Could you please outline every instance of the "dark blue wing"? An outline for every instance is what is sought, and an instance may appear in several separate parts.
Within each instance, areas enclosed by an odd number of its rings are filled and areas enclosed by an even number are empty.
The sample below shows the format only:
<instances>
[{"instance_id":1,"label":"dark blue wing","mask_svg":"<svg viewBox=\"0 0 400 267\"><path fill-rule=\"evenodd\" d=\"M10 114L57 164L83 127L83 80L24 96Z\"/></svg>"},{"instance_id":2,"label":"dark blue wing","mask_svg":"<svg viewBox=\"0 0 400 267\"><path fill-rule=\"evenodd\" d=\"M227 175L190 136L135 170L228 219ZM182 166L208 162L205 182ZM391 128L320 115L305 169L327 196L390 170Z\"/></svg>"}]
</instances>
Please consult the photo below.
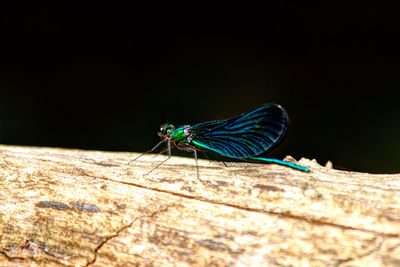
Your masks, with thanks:
<instances>
[{"instance_id":1,"label":"dark blue wing","mask_svg":"<svg viewBox=\"0 0 400 267\"><path fill-rule=\"evenodd\" d=\"M206 122L197 124L191 127L191 134L193 138L192 144L200 149L209 150L228 157L237 158L247 158L259 155L271 149L282 140L286 133L288 126L288 118L286 113L280 105L268 104L243 115L226 120Z\"/></svg>"}]
</instances>

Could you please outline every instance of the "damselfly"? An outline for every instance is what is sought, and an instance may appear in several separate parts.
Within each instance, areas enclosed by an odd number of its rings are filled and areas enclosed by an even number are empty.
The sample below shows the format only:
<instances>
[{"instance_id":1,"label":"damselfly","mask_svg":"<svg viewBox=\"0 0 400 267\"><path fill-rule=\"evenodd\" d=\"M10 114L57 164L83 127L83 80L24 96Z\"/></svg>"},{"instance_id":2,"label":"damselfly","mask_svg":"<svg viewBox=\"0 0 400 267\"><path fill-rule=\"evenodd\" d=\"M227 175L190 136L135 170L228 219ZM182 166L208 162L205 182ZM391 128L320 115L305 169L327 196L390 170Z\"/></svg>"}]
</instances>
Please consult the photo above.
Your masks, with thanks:
<instances>
[{"instance_id":1,"label":"damselfly","mask_svg":"<svg viewBox=\"0 0 400 267\"><path fill-rule=\"evenodd\" d=\"M271 150L276 147L285 136L288 128L288 117L284 109L280 105L268 104L241 115L230 119L200 123L192 126L188 125L177 127L171 124L165 124L161 126L158 135L163 139L154 148L149 151L144 153L135 159L136 160L146 153L152 152L163 143L167 141L168 157L147 173L148 174L157 168L166 161L171 158L171 148L174 147L185 150L194 152L197 170L197 176L199 179L199 171L197 161L197 151L212 152L225 157L253 162L271 163L286 166L300 171L309 172L308 168L286 161L270 158L259 157L259 155Z\"/></svg>"}]
</instances>

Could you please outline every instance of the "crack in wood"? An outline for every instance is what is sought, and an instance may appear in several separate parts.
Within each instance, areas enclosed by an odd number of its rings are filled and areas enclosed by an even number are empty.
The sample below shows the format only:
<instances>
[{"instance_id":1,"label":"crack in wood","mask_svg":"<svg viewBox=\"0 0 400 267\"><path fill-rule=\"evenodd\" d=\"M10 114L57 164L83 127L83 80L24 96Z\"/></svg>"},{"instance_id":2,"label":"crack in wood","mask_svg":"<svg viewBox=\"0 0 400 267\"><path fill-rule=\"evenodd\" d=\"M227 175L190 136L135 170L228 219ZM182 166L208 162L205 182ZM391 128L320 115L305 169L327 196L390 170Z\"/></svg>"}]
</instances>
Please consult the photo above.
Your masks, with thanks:
<instances>
[{"instance_id":1,"label":"crack in wood","mask_svg":"<svg viewBox=\"0 0 400 267\"><path fill-rule=\"evenodd\" d=\"M120 233L129 228L137 221L146 218L151 218L160 213L166 212L169 208L174 206L176 205L167 205L167 206L163 208L148 215L138 217L135 219L130 223L124 226L120 229L114 234L112 235L106 236L94 250L94 256L92 260L87 262L86 267L92 265L96 262L98 254L98 252L107 242L120 235Z\"/></svg>"},{"instance_id":2,"label":"crack in wood","mask_svg":"<svg viewBox=\"0 0 400 267\"><path fill-rule=\"evenodd\" d=\"M359 255L356 256L358 257L351 257L347 259L342 260L338 260L337 264L335 266L339 267L340 266L344 264L348 263L352 261L361 259L367 257L380 250L385 240L383 237L382 239L377 246L371 249L371 250ZM376 240L376 237L372 240L372 241Z\"/></svg>"},{"instance_id":3,"label":"crack in wood","mask_svg":"<svg viewBox=\"0 0 400 267\"><path fill-rule=\"evenodd\" d=\"M9 261L22 260L22 261L26 259L22 257L17 257L9 256L6 252L2 251L0 251L0 254L4 255Z\"/></svg>"},{"instance_id":4,"label":"crack in wood","mask_svg":"<svg viewBox=\"0 0 400 267\"><path fill-rule=\"evenodd\" d=\"M9 256L6 252L2 251L0 251L0 254L4 255L7 260L11 262L15 263L19 261L24 264L28 261L38 263L37 259L36 258L31 256L27 257L13 256ZM62 266L73 266L63 263L59 262L57 259L49 259L46 261ZM55 257L55 256L48 252L43 250L42 252L43 252L50 256ZM0 263L2 263L1 261ZM2 264L1 266L3 266ZM20 266L19 264L18 266Z\"/></svg>"},{"instance_id":5,"label":"crack in wood","mask_svg":"<svg viewBox=\"0 0 400 267\"><path fill-rule=\"evenodd\" d=\"M91 265L95 263L97 259L98 251L110 240L116 237L123 231L127 229L133 225L133 224L137 219L136 219L130 223L131 224L126 225L117 231L115 234L105 237L95 249L94 252L94 256L92 260L87 262L86 267Z\"/></svg>"},{"instance_id":6,"label":"crack in wood","mask_svg":"<svg viewBox=\"0 0 400 267\"><path fill-rule=\"evenodd\" d=\"M256 212L266 214L270 214L278 216L283 217L306 221L313 224L319 225L323 225L335 227L345 230L355 230L370 233L384 237L396 237L396 238L400 237L400 234L387 234L367 229L359 228L343 225L321 221L314 219L288 214L275 212L271 211L267 211L259 209L244 207L233 204L225 203L211 200L200 197L192 196L174 192L164 190L156 188L151 188L138 184L122 181L117 181L103 177L99 177L89 176L91 177L109 181L115 182L153 191L159 192L160 193L164 193L184 198L207 202L207 203L221 205L247 211Z\"/></svg>"}]
</instances>

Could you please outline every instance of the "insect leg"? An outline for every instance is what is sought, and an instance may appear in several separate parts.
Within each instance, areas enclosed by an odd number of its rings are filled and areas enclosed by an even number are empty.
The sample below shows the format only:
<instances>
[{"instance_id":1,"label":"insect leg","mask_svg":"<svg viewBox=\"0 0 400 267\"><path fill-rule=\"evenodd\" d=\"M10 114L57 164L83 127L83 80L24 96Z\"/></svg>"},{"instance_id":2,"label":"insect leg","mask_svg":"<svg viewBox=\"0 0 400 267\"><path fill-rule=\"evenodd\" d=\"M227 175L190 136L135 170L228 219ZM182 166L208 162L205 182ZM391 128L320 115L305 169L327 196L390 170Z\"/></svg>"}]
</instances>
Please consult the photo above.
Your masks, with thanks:
<instances>
[{"instance_id":1,"label":"insect leg","mask_svg":"<svg viewBox=\"0 0 400 267\"><path fill-rule=\"evenodd\" d=\"M168 151L169 153L168 158L161 162L148 172L146 175L150 174L150 173L156 169L161 165L171 158L171 140L169 139L163 139L165 140L163 141L168 140Z\"/></svg>"},{"instance_id":2,"label":"insect leg","mask_svg":"<svg viewBox=\"0 0 400 267\"><path fill-rule=\"evenodd\" d=\"M197 177L200 182L204 184L204 182L200 179L199 170L197 158L197 150L189 147L184 148L186 149L194 152L195 160L196 163ZM207 155L206 157L208 158Z\"/></svg>"},{"instance_id":3,"label":"insect leg","mask_svg":"<svg viewBox=\"0 0 400 267\"><path fill-rule=\"evenodd\" d=\"M207 154L203 151L202 150L203 155L209 160L210 163L211 161Z\"/></svg>"},{"instance_id":4,"label":"insect leg","mask_svg":"<svg viewBox=\"0 0 400 267\"><path fill-rule=\"evenodd\" d=\"M131 162L135 161L144 155L152 152L160 145L166 141L170 139L166 138L165 139L161 141L154 147L150 150L146 152L143 153L134 159L129 161L128 164L129 166Z\"/></svg>"},{"instance_id":5,"label":"insect leg","mask_svg":"<svg viewBox=\"0 0 400 267\"><path fill-rule=\"evenodd\" d=\"M208 162L212 162L212 161L204 151L202 151L203 155L210 161ZM227 167L227 164L223 161L221 160L224 166Z\"/></svg>"},{"instance_id":6,"label":"insect leg","mask_svg":"<svg viewBox=\"0 0 400 267\"><path fill-rule=\"evenodd\" d=\"M166 148L156 154L153 154L155 155L151 158L153 159L157 157L158 155L163 154L168 151L168 148Z\"/></svg>"}]
</instances>

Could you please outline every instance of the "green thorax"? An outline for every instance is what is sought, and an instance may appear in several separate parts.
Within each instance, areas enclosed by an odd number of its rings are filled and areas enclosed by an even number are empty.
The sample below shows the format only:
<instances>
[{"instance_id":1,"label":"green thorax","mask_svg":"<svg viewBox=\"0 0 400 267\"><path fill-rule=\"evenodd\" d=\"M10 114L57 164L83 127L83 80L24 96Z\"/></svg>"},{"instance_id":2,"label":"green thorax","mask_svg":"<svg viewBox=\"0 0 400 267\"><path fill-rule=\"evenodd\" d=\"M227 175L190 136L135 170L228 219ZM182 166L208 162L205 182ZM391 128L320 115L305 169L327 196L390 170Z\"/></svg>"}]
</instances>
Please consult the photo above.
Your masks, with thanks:
<instances>
[{"instance_id":1,"label":"green thorax","mask_svg":"<svg viewBox=\"0 0 400 267\"><path fill-rule=\"evenodd\" d=\"M190 125L185 125L183 126L173 130L171 134L171 138L175 140L179 143L190 143L192 139L192 137L190 133L190 129L191 129Z\"/></svg>"}]
</instances>

